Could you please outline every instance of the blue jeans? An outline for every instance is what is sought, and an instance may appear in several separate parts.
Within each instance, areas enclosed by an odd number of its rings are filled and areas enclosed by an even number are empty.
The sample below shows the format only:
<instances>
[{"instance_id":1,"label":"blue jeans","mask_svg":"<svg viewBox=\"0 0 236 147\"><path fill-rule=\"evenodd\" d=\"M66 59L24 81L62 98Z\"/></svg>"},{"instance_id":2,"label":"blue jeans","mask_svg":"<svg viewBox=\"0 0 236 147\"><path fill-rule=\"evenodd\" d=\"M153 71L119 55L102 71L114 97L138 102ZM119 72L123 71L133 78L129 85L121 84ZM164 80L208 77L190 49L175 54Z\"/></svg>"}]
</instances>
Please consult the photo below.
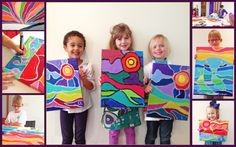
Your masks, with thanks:
<instances>
[{"instance_id":1,"label":"blue jeans","mask_svg":"<svg viewBox=\"0 0 236 147\"><path fill-rule=\"evenodd\" d=\"M160 144L171 144L170 140L171 136L171 134L173 126L173 120L161 120L159 121L147 121L147 131L145 139L145 144L155 144L155 141L157 137L158 128L160 128L159 132L160 140Z\"/></svg>"},{"instance_id":2,"label":"blue jeans","mask_svg":"<svg viewBox=\"0 0 236 147\"><path fill-rule=\"evenodd\" d=\"M74 135L75 137L75 143L78 144L86 144L85 135L87 119L88 114L88 110L85 111L80 113L69 113L66 111L61 110L60 115L61 128L62 138L62 144L72 144L73 138ZM73 131L73 123L75 123L75 131Z\"/></svg>"}]
</instances>

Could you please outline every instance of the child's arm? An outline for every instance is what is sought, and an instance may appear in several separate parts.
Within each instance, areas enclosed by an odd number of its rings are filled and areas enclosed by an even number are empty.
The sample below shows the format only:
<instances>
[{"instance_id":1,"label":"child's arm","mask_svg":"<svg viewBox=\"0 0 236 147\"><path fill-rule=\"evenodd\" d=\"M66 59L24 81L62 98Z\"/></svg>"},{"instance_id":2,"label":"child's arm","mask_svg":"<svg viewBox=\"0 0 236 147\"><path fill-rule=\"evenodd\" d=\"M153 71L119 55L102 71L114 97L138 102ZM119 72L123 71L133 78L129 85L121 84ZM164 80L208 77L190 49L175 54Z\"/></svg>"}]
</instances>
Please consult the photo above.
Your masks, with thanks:
<instances>
[{"instance_id":1,"label":"child's arm","mask_svg":"<svg viewBox=\"0 0 236 147\"><path fill-rule=\"evenodd\" d=\"M10 38L6 35L3 33L2 34L2 45L8 48L13 49L18 53L21 54L25 54L26 50L25 46L23 44L23 48L21 50L20 46L15 44L11 39L12 38Z\"/></svg>"},{"instance_id":2,"label":"child's arm","mask_svg":"<svg viewBox=\"0 0 236 147\"><path fill-rule=\"evenodd\" d=\"M15 74L11 72L3 72L2 75L2 90L6 90L7 89L9 84L13 84L13 80L15 76Z\"/></svg>"},{"instance_id":3,"label":"child's arm","mask_svg":"<svg viewBox=\"0 0 236 147\"><path fill-rule=\"evenodd\" d=\"M84 87L89 90L93 90L95 88L94 85L95 85L93 72L91 65L88 64L87 68L85 69L82 67L80 67L79 71L80 79L82 82Z\"/></svg>"}]
</instances>

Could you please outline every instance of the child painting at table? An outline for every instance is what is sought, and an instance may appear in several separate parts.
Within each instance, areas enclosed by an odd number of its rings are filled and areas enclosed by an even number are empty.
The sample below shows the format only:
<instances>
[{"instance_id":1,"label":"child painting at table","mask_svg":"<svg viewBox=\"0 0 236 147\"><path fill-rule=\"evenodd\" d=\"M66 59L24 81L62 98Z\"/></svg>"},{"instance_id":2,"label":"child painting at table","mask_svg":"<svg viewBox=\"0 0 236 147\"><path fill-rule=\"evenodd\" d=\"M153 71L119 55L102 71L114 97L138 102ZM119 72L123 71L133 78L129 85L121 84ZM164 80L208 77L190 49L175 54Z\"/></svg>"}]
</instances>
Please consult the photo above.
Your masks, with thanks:
<instances>
[{"instance_id":1,"label":"child painting at table","mask_svg":"<svg viewBox=\"0 0 236 147\"><path fill-rule=\"evenodd\" d=\"M24 127L26 123L27 118L26 111L25 111L21 108L23 108L23 97L19 95L16 95L13 97L12 106L13 111L10 111L6 118L5 123L7 125L13 126Z\"/></svg>"},{"instance_id":2,"label":"child painting at table","mask_svg":"<svg viewBox=\"0 0 236 147\"><path fill-rule=\"evenodd\" d=\"M110 130L109 131L109 144L119 144L119 135L122 129L124 130L126 137L126 144L135 144L135 127L140 125L142 123L140 122L139 109L137 108L132 107L120 108L110 108L106 107L108 108L104 108L104 113L102 118L102 122L105 128ZM125 23L121 23L114 26L111 32L111 35L109 45L109 49L114 50L119 50L128 51L133 50L133 40L132 33L128 25L124 24ZM108 122L110 119L109 115L106 115L106 113L111 114L118 114L115 118Z\"/></svg>"},{"instance_id":3,"label":"child painting at table","mask_svg":"<svg viewBox=\"0 0 236 147\"><path fill-rule=\"evenodd\" d=\"M91 91L95 89L95 85L94 74L91 63L85 62L81 57L85 51L86 43L86 42L85 38L83 34L77 31L69 31L64 37L63 46L64 44L64 49L68 55L69 58L77 58L78 60L80 82L82 93L84 103L84 107L71 109L64 109L60 111L60 119L62 138L62 144L72 144L73 140L73 137L75 137L75 143L78 144L86 144L86 140L85 136L86 128L88 113L89 109L92 107L91 92Z\"/></svg>"},{"instance_id":4,"label":"child painting at table","mask_svg":"<svg viewBox=\"0 0 236 147\"><path fill-rule=\"evenodd\" d=\"M151 83L153 63L157 63L166 64L168 63L167 58L169 54L170 50L168 40L165 36L161 34L157 34L150 40L148 48L149 48L149 52L153 59L153 60L144 67L144 75L145 73L144 82L147 84L145 88L145 93L148 95L152 90ZM155 141L157 137L158 128L159 129L160 139L160 144L171 144L171 136L173 125L173 120L161 120L158 118L151 117L147 117L145 113L145 121L146 119L147 130L145 140L145 144L155 144Z\"/></svg>"}]
</instances>

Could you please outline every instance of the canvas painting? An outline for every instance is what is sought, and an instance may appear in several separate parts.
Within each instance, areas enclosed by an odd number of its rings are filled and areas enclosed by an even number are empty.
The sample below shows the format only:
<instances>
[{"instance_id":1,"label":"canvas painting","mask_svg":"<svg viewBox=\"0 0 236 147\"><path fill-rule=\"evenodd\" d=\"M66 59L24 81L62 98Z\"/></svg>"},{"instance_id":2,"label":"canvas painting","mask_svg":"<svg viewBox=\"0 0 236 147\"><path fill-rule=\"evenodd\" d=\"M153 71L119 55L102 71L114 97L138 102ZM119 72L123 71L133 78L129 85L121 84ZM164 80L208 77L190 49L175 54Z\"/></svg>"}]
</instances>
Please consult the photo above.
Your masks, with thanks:
<instances>
[{"instance_id":1,"label":"canvas painting","mask_svg":"<svg viewBox=\"0 0 236 147\"><path fill-rule=\"evenodd\" d=\"M195 70L194 83L194 94L197 95L205 95L226 96L232 96L233 88L233 72L234 52L234 48L232 48L228 47L221 50L217 51L210 47L197 47L196 58Z\"/></svg>"},{"instance_id":2,"label":"canvas painting","mask_svg":"<svg viewBox=\"0 0 236 147\"><path fill-rule=\"evenodd\" d=\"M151 83L152 91L149 95L148 102L147 112L147 116L150 117L159 118L165 120L187 120L188 118L190 104L189 100L190 92L190 81L189 66L176 65L168 64L164 64L154 63L153 66Z\"/></svg>"},{"instance_id":3,"label":"canvas painting","mask_svg":"<svg viewBox=\"0 0 236 147\"><path fill-rule=\"evenodd\" d=\"M46 74L46 97L47 111L54 110L56 110L66 108L78 108L83 107L84 103L83 102L81 89L78 70L78 59L72 58L68 59L56 60L47 61Z\"/></svg>"},{"instance_id":4,"label":"canvas painting","mask_svg":"<svg viewBox=\"0 0 236 147\"><path fill-rule=\"evenodd\" d=\"M143 53L140 51L134 51L136 52L131 51L109 50L102 50L102 59L101 68L102 72L101 83L101 106L104 107L145 107L144 100L144 96L143 73Z\"/></svg>"},{"instance_id":5,"label":"canvas painting","mask_svg":"<svg viewBox=\"0 0 236 147\"><path fill-rule=\"evenodd\" d=\"M221 142L225 142L227 138L228 132L228 121L224 120L211 121L209 120L200 120L199 123L199 137L201 141L208 141Z\"/></svg>"},{"instance_id":6,"label":"canvas painting","mask_svg":"<svg viewBox=\"0 0 236 147\"><path fill-rule=\"evenodd\" d=\"M5 67L4 71L7 72L11 72L15 73L15 77L21 82L41 92L44 92L44 61L45 57L44 52L44 40L37 38L33 37L29 37L25 43L26 49L26 54L22 55L20 55L16 54L8 63Z\"/></svg>"},{"instance_id":7,"label":"canvas painting","mask_svg":"<svg viewBox=\"0 0 236 147\"><path fill-rule=\"evenodd\" d=\"M44 28L44 19L45 15L44 8L44 2L2 2L2 19L3 29L11 30L11 26L13 31L14 30L15 30L14 25L18 25L22 24L23 27L20 29L31 30L43 30ZM4 27L5 24L9 26L6 28L4 28L5 26Z\"/></svg>"}]
</instances>

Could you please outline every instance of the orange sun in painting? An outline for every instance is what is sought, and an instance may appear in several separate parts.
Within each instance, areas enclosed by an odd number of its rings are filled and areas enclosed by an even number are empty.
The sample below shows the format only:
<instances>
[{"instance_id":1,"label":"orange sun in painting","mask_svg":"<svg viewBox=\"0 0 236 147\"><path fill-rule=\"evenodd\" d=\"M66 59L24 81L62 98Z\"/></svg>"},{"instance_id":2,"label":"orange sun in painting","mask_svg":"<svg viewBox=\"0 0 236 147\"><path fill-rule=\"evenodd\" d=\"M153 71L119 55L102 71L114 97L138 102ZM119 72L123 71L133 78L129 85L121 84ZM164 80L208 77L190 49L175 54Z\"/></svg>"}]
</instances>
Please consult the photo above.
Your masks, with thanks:
<instances>
[{"instance_id":1,"label":"orange sun in painting","mask_svg":"<svg viewBox=\"0 0 236 147\"><path fill-rule=\"evenodd\" d=\"M60 73L62 76L63 77L66 79L70 79L73 78L74 74L74 70L72 66L68 64L66 64L62 65L62 67Z\"/></svg>"},{"instance_id":2,"label":"orange sun in painting","mask_svg":"<svg viewBox=\"0 0 236 147\"><path fill-rule=\"evenodd\" d=\"M139 70L140 68L140 60L138 56L138 55L133 52L128 52L122 59L122 63L124 70L124 71L129 72L135 72Z\"/></svg>"},{"instance_id":3,"label":"orange sun in painting","mask_svg":"<svg viewBox=\"0 0 236 147\"><path fill-rule=\"evenodd\" d=\"M182 72L178 72L178 73L174 75L174 79L175 83L177 89L182 90L187 89L189 86L190 80L189 73L185 71L180 71Z\"/></svg>"}]
</instances>

